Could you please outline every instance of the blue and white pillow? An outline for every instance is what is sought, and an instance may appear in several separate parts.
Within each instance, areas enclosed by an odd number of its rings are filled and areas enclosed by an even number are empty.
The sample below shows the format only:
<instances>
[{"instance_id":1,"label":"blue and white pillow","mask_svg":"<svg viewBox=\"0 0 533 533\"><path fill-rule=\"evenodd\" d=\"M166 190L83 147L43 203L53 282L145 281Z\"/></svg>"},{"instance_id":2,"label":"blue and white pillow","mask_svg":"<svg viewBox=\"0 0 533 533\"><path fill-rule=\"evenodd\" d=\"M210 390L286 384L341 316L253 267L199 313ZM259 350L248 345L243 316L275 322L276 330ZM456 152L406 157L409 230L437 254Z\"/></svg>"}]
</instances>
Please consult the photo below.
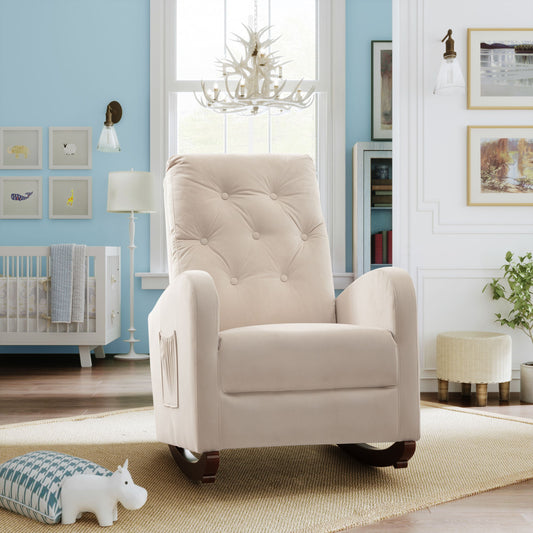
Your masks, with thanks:
<instances>
[{"instance_id":1,"label":"blue and white pillow","mask_svg":"<svg viewBox=\"0 0 533 533\"><path fill-rule=\"evenodd\" d=\"M60 498L61 482L64 477L76 474L93 474L107 476L112 475L111 471L87 460L65 454L48 451L35 451L16 457L0 465L0 506L4 508L47 524L60 523L62 511Z\"/></svg>"}]
</instances>

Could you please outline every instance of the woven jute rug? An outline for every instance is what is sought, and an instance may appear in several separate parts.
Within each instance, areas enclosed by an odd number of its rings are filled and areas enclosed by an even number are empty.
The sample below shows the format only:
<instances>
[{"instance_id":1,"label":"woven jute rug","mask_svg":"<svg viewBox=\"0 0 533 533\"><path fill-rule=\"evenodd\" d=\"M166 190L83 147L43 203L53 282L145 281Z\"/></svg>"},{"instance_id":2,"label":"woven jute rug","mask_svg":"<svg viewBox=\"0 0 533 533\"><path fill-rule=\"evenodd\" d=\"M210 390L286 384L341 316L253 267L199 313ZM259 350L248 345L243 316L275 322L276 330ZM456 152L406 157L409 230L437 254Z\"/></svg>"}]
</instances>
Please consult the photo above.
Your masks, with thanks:
<instances>
[{"instance_id":1,"label":"woven jute rug","mask_svg":"<svg viewBox=\"0 0 533 533\"><path fill-rule=\"evenodd\" d=\"M138 511L128 511L119 506L118 520L110 530L114 532L156 533L331 532L365 524L524 480L533 478L533 421L506 418L459 408L444 408L429 404L421 404L422 437L407 469L374 468L361 465L334 446L304 446L222 451L220 467L215 485L195 485L185 479L175 464L166 445L156 442L152 409L124 411L92 416L4 426L0 427L0 462L32 450L55 450L88 459L113 470L127 458L134 482L148 490L148 502ZM56 530L65 533L102 531L92 514L86 514L73 526L49 526L0 509L0 530L4 533L35 533Z\"/></svg>"}]
</instances>

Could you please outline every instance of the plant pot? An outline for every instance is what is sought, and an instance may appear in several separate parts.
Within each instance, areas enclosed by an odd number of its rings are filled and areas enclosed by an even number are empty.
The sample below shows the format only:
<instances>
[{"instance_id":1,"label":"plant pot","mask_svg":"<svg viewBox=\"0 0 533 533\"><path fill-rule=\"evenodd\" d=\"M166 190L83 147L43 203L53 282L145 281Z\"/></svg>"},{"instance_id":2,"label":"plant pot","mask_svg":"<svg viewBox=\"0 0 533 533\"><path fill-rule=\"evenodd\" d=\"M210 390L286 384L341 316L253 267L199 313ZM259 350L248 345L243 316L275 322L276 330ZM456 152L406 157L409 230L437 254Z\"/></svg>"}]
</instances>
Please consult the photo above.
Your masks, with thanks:
<instances>
[{"instance_id":1,"label":"plant pot","mask_svg":"<svg viewBox=\"0 0 533 533\"><path fill-rule=\"evenodd\" d=\"M521 363L520 374L520 401L527 403L533 403L533 361Z\"/></svg>"}]
</instances>

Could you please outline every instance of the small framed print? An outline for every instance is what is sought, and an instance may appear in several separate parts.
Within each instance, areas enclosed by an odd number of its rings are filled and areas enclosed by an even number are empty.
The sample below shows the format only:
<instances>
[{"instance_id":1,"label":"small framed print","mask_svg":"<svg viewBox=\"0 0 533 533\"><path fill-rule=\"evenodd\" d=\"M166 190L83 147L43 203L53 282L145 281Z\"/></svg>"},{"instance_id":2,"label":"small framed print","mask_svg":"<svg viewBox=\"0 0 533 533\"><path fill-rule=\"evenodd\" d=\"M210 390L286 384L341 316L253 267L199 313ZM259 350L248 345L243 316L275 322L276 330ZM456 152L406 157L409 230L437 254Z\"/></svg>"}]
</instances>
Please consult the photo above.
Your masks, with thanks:
<instances>
[{"instance_id":1,"label":"small framed print","mask_svg":"<svg viewBox=\"0 0 533 533\"><path fill-rule=\"evenodd\" d=\"M38 127L0 127L0 169L42 169L42 128Z\"/></svg>"},{"instance_id":2,"label":"small framed print","mask_svg":"<svg viewBox=\"0 0 533 533\"><path fill-rule=\"evenodd\" d=\"M468 29L468 80L467 103L468 109L533 109L533 28L527 29Z\"/></svg>"},{"instance_id":3,"label":"small framed print","mask_svg":"<svg viewBox=\"0 0 533 533\"><path fill-rule=\"evenodd\" d=\"M372 41L372 73L371 132L372 140L392 140L392 41Z\"/></svg>"},{"instance_id":4,"label":"small framed print","mask_svg":"<svg viewBox=\"0 0 533 533\"><path fill-rule=\"evenodd\" d=\"M517 205L528 206L533 205L533 126L469 126L468 131L468 180L467 201L468 205L477 205L506 206Z\"/></svg>"},{"instance_id":5,"label":"small framed print","mask_svg":"<svg viewBox=\"0 0 533 533\"><path fill-rule=\"evenodd\" d=\"M92 218L92 178L88 176L74 176L72 177L60 176L49 177L49 218L54 219L88 219Z\"/></svg>"},{"instance_id":6,"label":"small framed print","mask_svg":"<svg viewBox=\"0 0 533 533\"><path fill-rule=\"evenodd\" d=\"M25 177L19 176L0 176L0 219L42 219L42 178L38 176Z\"/></svg>"},{"instance_id":7,"label":"small framed print","mask_svg":"<svg viewBox=\"0 0 533 533\"><path fill-rule=\"evenodd\" d=\"M90 169L92 165L92 129L89 127L49 127L49 169Z\"/></svg>"}]
</instances>

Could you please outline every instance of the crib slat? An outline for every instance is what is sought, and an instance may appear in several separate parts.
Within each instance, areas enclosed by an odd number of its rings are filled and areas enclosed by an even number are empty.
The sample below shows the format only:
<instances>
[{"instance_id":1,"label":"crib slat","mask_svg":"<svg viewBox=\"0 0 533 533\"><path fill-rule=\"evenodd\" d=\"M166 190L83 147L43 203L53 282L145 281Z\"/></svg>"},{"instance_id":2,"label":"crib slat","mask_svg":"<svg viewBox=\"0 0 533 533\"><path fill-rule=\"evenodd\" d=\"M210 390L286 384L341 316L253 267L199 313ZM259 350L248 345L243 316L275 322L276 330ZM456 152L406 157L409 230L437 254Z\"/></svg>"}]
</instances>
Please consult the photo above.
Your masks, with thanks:
<instances>
[{"instance_id":1,"label":"crib slat","mask_svg":"<svg viewBox=\"0 0 533 533\"><path fill-rule=\"evenodd\" d=\"M90 259L89 255L87 255L86 260L86 294L85 317L85 331L89 333L89 285L90 263Z\"/></svg>"},{"instance_id":2,"label":"crib slat","mask_svg":"<svg viewBox=\"0 0 533 533\"><path fill-rule=\"evenodd\" d=\"M16 286L15 284L16 290L16 311L15 315L16 319L16 331L18 334L19 330L19 292L20 294L19 287L19 273L20 275L19 267L20 261L19 263L20 256L16 256Z\"/></svg>"},{"instance_id":3,"label":"crib slat","mask_svg":"<svg viewBox=\"0 0 533 533\"><path fill-rule=\"evenodd\" d=\"M6 295L7 293L6 310L6 332L10 332L9 325L9 313L10 291L10 256L7 256L6 283L7 281Z\"/></svg>"},{"instance_id":4,"label":"crib slat","mask_svg":"<svg viewBox=\"0 0 533 533\"><path fill-rule=\"evenodd\" d=\"M30 278L31 274L30 269L30 260L29 256L26 256L26 332L29 332L29 316L30 294Z\"/></svg>"},{"instance_id":5,"label":"crib slat","mask_svg":"<svg viewBox=\"0 0 533 533\"><path fill-rule=\"evenodd\" d=\"M45 263L46 265L46 274L47 282L49 278L50 280L50 284L48 288L48 290L46 294L47 312L47 316L51 315L50 299L51 285L50 259L50 255L47 255ZM50 330L50 320L47 319L46 326L46 332L48 333Z\"/></svg>"}]
</instances>

